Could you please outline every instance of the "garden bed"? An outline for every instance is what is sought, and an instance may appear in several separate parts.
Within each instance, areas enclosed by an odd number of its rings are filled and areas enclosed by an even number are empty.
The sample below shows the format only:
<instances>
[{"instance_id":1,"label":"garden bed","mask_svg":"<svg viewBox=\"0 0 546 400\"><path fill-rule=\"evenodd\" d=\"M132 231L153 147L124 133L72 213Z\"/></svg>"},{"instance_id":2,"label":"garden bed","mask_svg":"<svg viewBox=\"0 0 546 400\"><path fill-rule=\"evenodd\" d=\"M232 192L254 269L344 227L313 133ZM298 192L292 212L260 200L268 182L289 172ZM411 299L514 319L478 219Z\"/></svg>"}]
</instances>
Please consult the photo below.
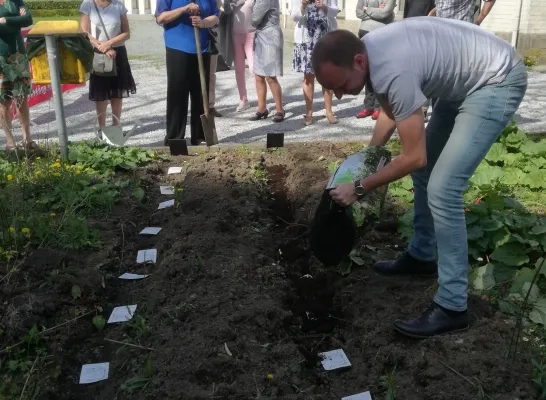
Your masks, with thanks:
<instances>
[{"instance_id":1,"label":"garden bed","mask_svg":"<svg viewBox=\"0 0 546 400\"><path fill-rule=\"evenodd\" d=\"M331 269L326 269L310 254L307 235L314 210L330 174L328 167L354 150L342 145L318 143L311 145L290 145L283 149L264 153L243 148L169 159L133 171L147 194L142 202L123 202L107 213L110 217L91 219L91 227L100 229L101 247L93 250L65 251L43 248L33 252L10 280L1 286L3 348L30 331L31 340L1 356L19 372L17 392L28 378L25 398L37 392L37 399L288 399L335 399L370 390L375 399L385 399L387 389L395 387L397 400L534 399L536 395L531 387L529 358L518 354L513 364L504 362L514 328L513 321L476 296L470 297L473 326L468 332L415 342L395 334L391 323L398 317L414 317L428 306L437 286L434 280L388 279L375 275L370 268L374 260L397 256L406 244L398 237L396 219L403 211L389 198L383 220L366 228L359 245L363 265L344 276ZM78 385L82 364L110 362L110 379L90 385ZM343 371L324 371L317 353L340 348L344 350L353 366ZM138 304L134 319L124 324L102 326L96 315L107 319L114 306ZM159 194L159 184L177 186L175 207L157 211L159 202L172 198ZM135 264L137 250L157 248L158 258L156 265ZM117 279L124 272L151 274L145 279L133 282ZM143 236L138 233L147 226L163 228L157 236ZM39 332L80 316L77 320L45 334ZM168 166L183 166L182 174L166 175ZM104 338L133 345L124 346Z\"/></svg>"}]
</instances>

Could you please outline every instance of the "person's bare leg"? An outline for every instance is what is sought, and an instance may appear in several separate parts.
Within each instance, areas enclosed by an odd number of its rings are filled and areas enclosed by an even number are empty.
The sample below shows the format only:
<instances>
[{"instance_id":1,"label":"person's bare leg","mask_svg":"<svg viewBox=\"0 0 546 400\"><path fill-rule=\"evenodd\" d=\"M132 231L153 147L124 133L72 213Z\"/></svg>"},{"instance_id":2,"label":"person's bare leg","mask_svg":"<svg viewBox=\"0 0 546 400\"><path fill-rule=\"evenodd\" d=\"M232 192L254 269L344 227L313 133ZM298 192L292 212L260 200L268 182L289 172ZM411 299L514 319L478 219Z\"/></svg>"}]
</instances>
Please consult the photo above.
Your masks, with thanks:
<instances>
[{"instance_id":1,"label":"person's bare leg","mask_svg":"<svg viewBox=\"0 0 546 400\"><path fill-rule=\"evenodd\" d=\"M258 104L258 112L263 114L266 110L266 99L267 91L266 78L262 76L256 75L255 76L256 90L257 94Z\"/></svg>"},{"instance_id":2,"label":"person's bare leg","mask_svg":"<svg viewBox=\"0 0 546 400\"><path fill-rule=\"evenodd\" d=\"M122 111L123 99L121 98L112 98L110 102L112 110L112 113L114 117L112 119L112 124L113 126L117 126L120 124ZM105 106L105 110L106 112L106 108Z\"/></svg>"},{"instance_id":3,"label":"person's bare leg","mask_svg":"<svg viewBox=\"0 0 546 400\"><path fill-rule=\"evenodd\" d=\"M277 79L276 77L268 77L266 78L270 89L275 102L276 110L279 114L284 112L283 108L282 99L282 90L280 84Z\"/></svg>"},{"instance_id":4,"label":"person's bare leg","mask_svg":"<svg viewBox=\"0 0 546 400\"><path fill-rule=\"evenodd\" d=\"M31 137L30 130L30 121L28 101L27 96L23 96L25 97L19 102L18 100L17 114L22 128L22 140L25 145L32 145L33 141Z\"/></svg>"},{"instance_id":5,"label":"person's bare leg","mask_svg":"<svg viewBox=\"0 0 546 400\"><path fill-rule=\"evenodd\" d=\"M106 119L107 101L97 101L96 104L96 111L99 125L99 129L106 126Z\"/></svg>"},{"instance_id":6,"label":"person's bare leg","mask_svg":"<svg viewBox=\"0 0 546 400\"><path fill-rule=\"evenodd\" d=\"M303 85L303 90L306 108L306 116L312 116L313 110L312 111L314 97L315 77L313 74L304 74Z\"/></svg>"},{"instance_id":7,"label":"person's bare leg","mask_svg":"<svg viewBox=\"0 0 546 400\"><path fill-rule=\"evenodd\" d=\"M6 144L5 149L10 150L16 147L16 143L12 133L12 122L10 110L12 101L11 100L5 100L0 103L0 126L4 132L6 136Z\"/></svg>"},{"instance_id":8,"label":"person's bare leg","mask_svg":"<svg viewBox=\"0 0 546 400\"><path fill-rule=\"evenodd\" d=\"M327 120L330 122L328 123L334 124L338 122L338 121L332 110L333 96L333 91L322 88L323 95Z\"/></svg>"}]
</instances>

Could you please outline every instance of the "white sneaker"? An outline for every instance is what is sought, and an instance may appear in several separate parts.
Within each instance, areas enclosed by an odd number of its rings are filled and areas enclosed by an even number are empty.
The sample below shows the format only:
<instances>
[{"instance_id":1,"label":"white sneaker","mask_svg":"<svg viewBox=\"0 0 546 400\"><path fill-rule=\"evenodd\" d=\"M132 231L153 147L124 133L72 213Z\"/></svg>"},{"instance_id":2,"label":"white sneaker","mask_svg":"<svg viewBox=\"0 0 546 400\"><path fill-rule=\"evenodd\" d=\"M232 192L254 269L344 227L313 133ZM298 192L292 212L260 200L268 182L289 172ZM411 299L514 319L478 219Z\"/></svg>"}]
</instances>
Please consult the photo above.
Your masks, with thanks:
<instances>
[{"instance_id":1,"label":"white sneaker","mask_svg":"<svg viewBox=\"0 0 546 400\"><path fill-rule=\"evenodd\" d=\"M248 100L241 100L239 104L236 109L236 112L240 112L250 108L250 104L249 104Z\"/></svg>"}]
</instances>

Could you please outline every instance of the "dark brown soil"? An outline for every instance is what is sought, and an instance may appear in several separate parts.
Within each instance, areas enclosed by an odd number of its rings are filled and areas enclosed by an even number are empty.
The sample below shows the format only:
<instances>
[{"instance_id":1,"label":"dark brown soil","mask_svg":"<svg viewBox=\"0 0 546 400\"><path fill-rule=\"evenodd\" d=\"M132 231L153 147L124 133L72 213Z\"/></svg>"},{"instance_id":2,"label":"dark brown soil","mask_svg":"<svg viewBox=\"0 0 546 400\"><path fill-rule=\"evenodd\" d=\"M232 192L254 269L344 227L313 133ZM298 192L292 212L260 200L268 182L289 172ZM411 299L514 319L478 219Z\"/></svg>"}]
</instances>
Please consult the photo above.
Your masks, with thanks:
<instances>
[{"instance_id":1,"label":"dark brown soil","mask_svg":"<svg viewBox=\"0 0 546 400\"><path fill-rule=\"evenodd\" d=\"M309 252L307 238L312 215L329 176L326 165L345 156L342 148L325 142L311 145L291 145L282 150L265 153L238 150L174 159L169 164L187 166L181 175L166 175L167 164L148 168L140 173L149 186L147 205L120 207L104 226L106 246L98 252L75 256L46 252L29 260L27 280L1 298L16 310L21 332L36 323L49 327L73 317L74 306L70 290L75 283L82 288L82 299L75 303L88 310L100 304L107 318L113 306L138 304L136 316L129 324L108 325L101 333L94 328L89 315L47 336L55 359L60 366L58 377L50 382L52 393L37 398L81 400L86 399L226 399L230 400L271 399L337 399L369 389L376 400L386 398L380 380L396 367L397 400L456 400L481 399L479 391L496 400L535 399L529 378L530 362L522 357L513 364L504 363L514 325L487 303L473 297L470 306L476 320L469 332L421 341L406 340L393 332L393 319L414 316L428 306L435 291L435 280L385 279L370 272L373 260L396 256L405 244L396 236L396 208L390 203L384 220L377 226L368 226L359 243L366 264L345 277L323 267ZM85 386L77 384L82 364L110 361L109 380ZM353 366L341 372L323 370L317 352L343 348ZM156 211L158 203L168 198L159 195L159 183L173 183L180 186L176 208ZM137 250L157 247L159 260L155 266L135 265ZM48 271L62 265L63 274L59 284L39 287ZM143 281L121 281L116 277L126 271L152 274ZM147 225L164 228L156 237L139 237L138 232ZM107 338L138 344L155 351L120 346L103 340ZM135 377L150 378L135 389L132 394L124 383ZM20 315L28 299L33 298L33 305L24 316Z\"/></svg>"}]
</instances>

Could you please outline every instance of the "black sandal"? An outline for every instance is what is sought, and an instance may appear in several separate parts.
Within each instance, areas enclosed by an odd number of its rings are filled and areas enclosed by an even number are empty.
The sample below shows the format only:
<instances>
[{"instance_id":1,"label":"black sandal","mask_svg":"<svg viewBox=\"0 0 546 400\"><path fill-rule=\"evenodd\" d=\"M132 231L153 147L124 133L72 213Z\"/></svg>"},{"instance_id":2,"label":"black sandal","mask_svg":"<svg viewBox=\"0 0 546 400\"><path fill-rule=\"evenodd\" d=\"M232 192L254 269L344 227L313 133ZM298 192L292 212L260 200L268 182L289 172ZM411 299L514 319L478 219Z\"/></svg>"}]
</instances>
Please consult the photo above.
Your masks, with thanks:
<instances>
[{"instance_id":1,"label":"black sandal","mask_svg":"<svg viewBox=\"0 0 546 400\"><path fill-rule=\"evenodd\" d=\"M262 112L256 112L256 113L253 117L249 118L249 121L256 121L267 118L269 114L269 110L267 108L266 111Z\"/></svg>"},{"instance_id":2,"label":"black sandal","mask_svg":"<svg viewBox=\"0 0 546 400\"><path fill-rule=\"evenodd\" d=\"M273 121L277 123L280 122L282 122L285 118L285 112L284 110L281 112L276 112L273 118Z\"/></svg>"}]
</instances>

